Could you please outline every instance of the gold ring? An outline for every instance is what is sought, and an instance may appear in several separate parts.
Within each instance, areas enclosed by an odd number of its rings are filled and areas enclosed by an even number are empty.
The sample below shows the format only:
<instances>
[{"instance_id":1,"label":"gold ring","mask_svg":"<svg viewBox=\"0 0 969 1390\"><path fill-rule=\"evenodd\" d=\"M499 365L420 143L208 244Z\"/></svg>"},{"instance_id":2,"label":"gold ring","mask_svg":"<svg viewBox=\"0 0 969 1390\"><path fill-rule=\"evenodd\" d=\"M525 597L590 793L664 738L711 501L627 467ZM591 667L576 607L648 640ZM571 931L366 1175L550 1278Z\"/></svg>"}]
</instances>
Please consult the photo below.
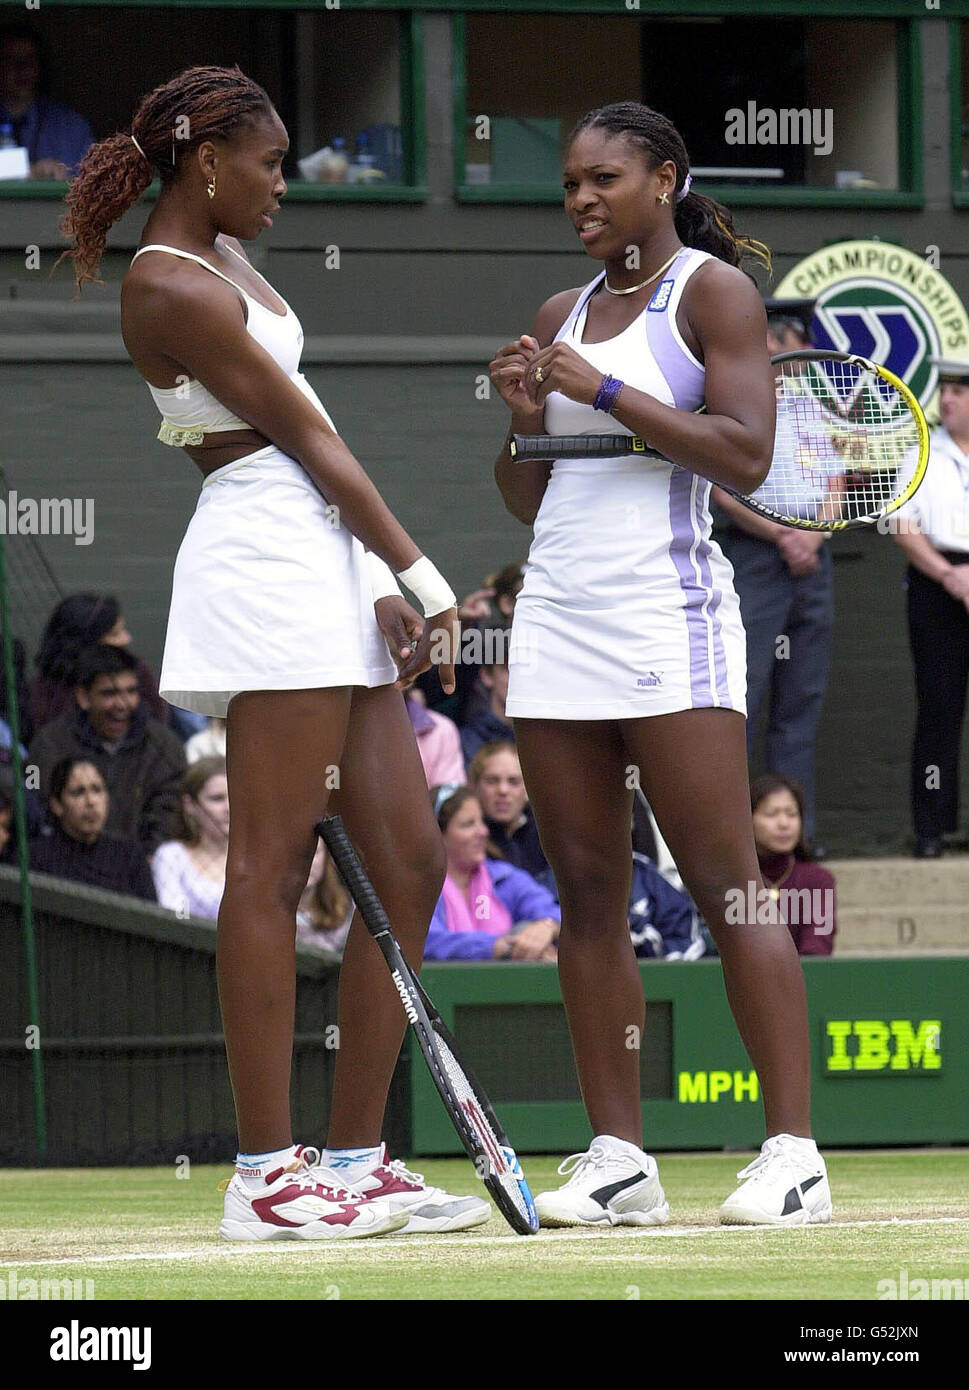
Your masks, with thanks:
<instances>
[{"instance_id":1,"label":"gold ring","mask_svg":"<svg viewBox=\"0 0 969 1390\"><path fill-rule=\"evenodd\" d=\"M535 379L537 383L541 383L544 378L544 374L543 369L541 366L536 369L535 375Z\"/></svg>"}]
</instances>

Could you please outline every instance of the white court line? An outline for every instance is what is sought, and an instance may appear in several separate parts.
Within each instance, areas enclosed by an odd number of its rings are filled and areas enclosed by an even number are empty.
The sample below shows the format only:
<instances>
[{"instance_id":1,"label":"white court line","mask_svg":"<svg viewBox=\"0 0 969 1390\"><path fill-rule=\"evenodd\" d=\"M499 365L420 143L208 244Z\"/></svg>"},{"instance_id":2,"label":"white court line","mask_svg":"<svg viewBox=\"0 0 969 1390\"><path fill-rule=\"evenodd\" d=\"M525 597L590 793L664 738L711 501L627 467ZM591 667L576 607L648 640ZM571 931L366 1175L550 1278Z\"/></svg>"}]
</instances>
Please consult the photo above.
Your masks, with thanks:
<instances>
[{"instance_id":1,"label":"white court line","mask_svg":"<svg viewBox=\"0 0 969 1390\"><path fill-rule=\"evenodd\" d=\"M517 1244L524 1248L538 1244L558 1245L571 1240L587 1241L606 1237L612 1242L623 1240L656 1240L706 1235L761 1235L790 1230L819 1232L854 1228L930 1226L940 1224L969 1224L969 1217L942 1217L938 1218L882 1219L820 1223L799 1227L759 1226L729 1226L661 1227L627 1229L612 1227L589 1230L545 1230L532 1237L523 1237L512 1234L497 1236L451 1236L427 1233L423 1236L254 1242L244 1242L178 1251L163 1251L32 1260L0 1261L0 1268L21 1269L68 1265L83 1265L232 1258L259 1253L260 1258L265 1254L290 1256L297 1248L304 1251L325 1247L329 1253L357 1248L363 1243L372 1249L423 1250L427 1241L435 1247L487 1247Z\"/></svg>"}]
</instances>

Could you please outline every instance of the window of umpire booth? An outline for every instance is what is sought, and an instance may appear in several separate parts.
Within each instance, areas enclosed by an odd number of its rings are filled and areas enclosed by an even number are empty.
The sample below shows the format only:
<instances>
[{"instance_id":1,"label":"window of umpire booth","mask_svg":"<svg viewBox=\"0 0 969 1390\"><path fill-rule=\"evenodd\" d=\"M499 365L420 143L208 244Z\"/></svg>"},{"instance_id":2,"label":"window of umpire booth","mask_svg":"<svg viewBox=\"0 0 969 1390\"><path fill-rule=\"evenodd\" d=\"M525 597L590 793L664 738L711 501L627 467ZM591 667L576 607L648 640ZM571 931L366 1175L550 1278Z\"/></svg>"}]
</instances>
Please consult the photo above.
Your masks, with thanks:
<instances>
[{"instance_id":1,"label":"window of umpire booth","mask_svg":"<svg viewBox=\"0 0 969 1390\"><path fill-rule=\"evenodd\" d=\"M768 13L752 15L724 0L722 14L645 13L646 4L586 14L474 13L456 16L457 126L456 140L458 197L465 201L555 201L561 198L561 148L576 120L593 107L624 99L639 99L669 115L681 131L701 190L732 204L896 207L921 205L921 81L918 22L878 17L878 7L857 18L858 6L816 3L779 1Z\"/></svg>"},{"instance_id":2,"label":"window of umpire booth","mask_svg":"<svg viewBox=\"0 0 969 1390\"><path fill-rule=\"evenodd\" d=\"M954 206L969 207L969 19L949 23L950 50L949 87L951 114L951 173Z\"/></svg>"},{"instance_id":3,"label":"window of umpire booth","mask_svg":"<svg viewBox=\"0 0 969 1390\"><path fill-rule=\"evenodd\" d=\"M4 23L19 22L39 34L43 55L41 88L56 102L84 115L97 139L127 128L142 97L189 66L235 64L266 89L288 130L292 144L283 169L290 201L318 199L412 201L426 197L421 15L416 11L373 8L347 0L296 9L247 2L236 6L126 5L110 0L96 6L45 0L42 8L17 15L5 6ZM63 179L0 179L0 197L62 199L68 183ZM334 139L345 141L347 175L340 177L341 158L317 161L318 168L300 168L299 161L333 145ZM161 185L156 178L145 197L156 197Z\"/></svg>"}]
</instances>

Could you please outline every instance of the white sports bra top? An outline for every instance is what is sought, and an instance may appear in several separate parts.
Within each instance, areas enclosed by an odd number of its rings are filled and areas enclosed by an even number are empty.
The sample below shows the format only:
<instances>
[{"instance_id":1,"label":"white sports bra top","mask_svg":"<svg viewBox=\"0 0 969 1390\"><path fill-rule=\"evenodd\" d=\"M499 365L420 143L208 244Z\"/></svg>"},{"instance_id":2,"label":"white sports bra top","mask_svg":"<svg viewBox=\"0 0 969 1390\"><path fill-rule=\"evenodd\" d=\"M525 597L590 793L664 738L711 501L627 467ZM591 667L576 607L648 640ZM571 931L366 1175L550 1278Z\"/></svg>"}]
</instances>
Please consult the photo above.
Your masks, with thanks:
<instances>
[{"instance_id":1,"label":"white sports bra top","mask_svg":"<svg viewBox=\"0 0 969 1390\"><path fill-rule=\"evenodd\" d=\"M200 444L207 433L254 428L225 408L198 379L190 379L172 388L158 388L146 382L163 419L157 436L163 443L178 447L188 444ZM294 312L285 300L286 312L281 315L256 300L239 285L199 256L180 249L160 244L150 244L139 249L131 261L148 251L161 251L194 261L224 280L239 292L247 307L247 330L303 392L311 395L311 390L298 370L303 342L302 328ZM245 258L228 246L224 248L249 265Z\"/></svg>"}]
</instances>

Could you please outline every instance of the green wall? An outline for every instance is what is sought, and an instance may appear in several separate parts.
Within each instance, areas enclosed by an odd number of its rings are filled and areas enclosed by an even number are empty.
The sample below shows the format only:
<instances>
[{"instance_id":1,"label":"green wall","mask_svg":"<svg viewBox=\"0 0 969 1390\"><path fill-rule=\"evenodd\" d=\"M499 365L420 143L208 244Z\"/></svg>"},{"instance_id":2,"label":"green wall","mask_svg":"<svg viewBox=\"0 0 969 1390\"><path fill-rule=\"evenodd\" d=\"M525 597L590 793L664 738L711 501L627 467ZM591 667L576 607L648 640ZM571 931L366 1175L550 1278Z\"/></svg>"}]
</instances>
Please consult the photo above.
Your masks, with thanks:
<instances>
[{"instance_id":1,"label":"green wall","mask_svg":"<svg viewBox=\"0 0 969 1390\"><path fill-rule=\"evenodd\" d=\"M824 1145L947 1144L969 1141L969 958L805 960L811 1046L813 1131ZM421 979L491 1099L513 1146L522 1153L582 1151L591 1135L580 1099L556 970L543 966L427 966ZM764 1138L762 1096L727 1005L719 960L688 963L649 962L640 969L647 1002L645 1033L641 1041L644 1144L655 1149L758 1147ZM415 1064L411 1074L414 1150L418 1153L458 1152L459 1145L425 1069Z\"/></svg>"},{"instance_id":2,"label":"green wall","mask_svg":"<svg viewBox=\"0 0 969 1390\"><path fill-rule=\"evenodd\" d=\"M422 19L426 141L426 198L407 203L290 202L272 230L250 247L255 262L297 309L306 330L305 371L346 437L407 527L462 593L479 586L485 573L526 552L531 533L505 512L492 480L492 465L508 419L503 406L477 397L490 355L500 343L528 328L538 305L555 290L586 282L594 272L557 206L542 203L470 204L456 200L453 157L454 55L452 15L428 12ZM156 664L160 658L172 563L199 486L188 459L154 441L158 417L142 381L126 361L118 330L118 288L151 205L144 199L110 233L103 288L89 287L75 303L68 263L47 278L59 250L59 201L0 198L0 417L5 425L3 459L10 485L32 495L91 497L95 502L95 542L84 548L63 537L43 538L42 548L65 590L88 587L119 592L139 650ZM914 710L898 551L885 537L834 540L837 606L834 665L819 746L819 833L835 853L900 853L908 847L907 758ZM953 202L949 153L950 24L929 14L920 24L923 208L738 207L737 225L773 247L778 281L800 258L830 241L877 236L913 249L939 247L941 272L969 303L968 209ZM340 269L324 269L323 247L340 247ZM40 270L25 269L24 247L40 246ZM38 581L35 608L45 607L49 594ZM16 567L18 538L11 539L11 563Z\"/></svg>"}]
</instances>

